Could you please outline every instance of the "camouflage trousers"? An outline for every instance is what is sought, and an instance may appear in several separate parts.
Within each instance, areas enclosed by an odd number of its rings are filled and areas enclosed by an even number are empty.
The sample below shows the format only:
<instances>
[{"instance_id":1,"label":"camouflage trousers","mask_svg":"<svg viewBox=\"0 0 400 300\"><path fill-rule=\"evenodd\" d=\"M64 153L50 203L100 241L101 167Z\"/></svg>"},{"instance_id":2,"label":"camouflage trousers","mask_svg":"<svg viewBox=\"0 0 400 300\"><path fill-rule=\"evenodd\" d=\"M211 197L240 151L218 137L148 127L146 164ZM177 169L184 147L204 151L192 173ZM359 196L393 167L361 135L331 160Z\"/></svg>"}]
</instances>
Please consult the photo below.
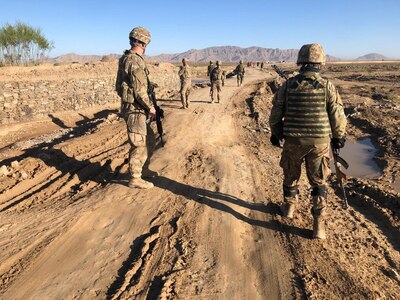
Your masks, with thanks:
<instances>
[{"instance_id":1,"label":"camouflage trousers","mask_svg":"<svg viewBox=\"0 0 400 300\"><path fill-rule=\"evenodd\" d=\"M154 151L155 145L155 136L153 131L150 125L146 123L146 115L143 110L136 110L131 112L126 115L125 120L127 125L128 139L130 145L129 156L129 171L132 178L141 178L143 170L148 170L149 165L151 156Z\"/></svg>"},{"instance_id":2,"label":"camouflage trousers","mask_svg":"<svg viewBox=\"0 0 400 300\"><path fill-rule=\"evenodd\" d=\"M243 82L244 76L243 74L237 74L237 86L241 86Z\"/></svg>"},{"instance_id":3,"label":"camouflage trousers","mask_svg":"<svg viewBox=\"0 0 400 300\"><path fill-rule=\"evenodd\" d=\"M283 168L284 178L283 184L284 200L287 204L296 204L298 200L298 184L301 174L302 163L305 162L305 167L308 180L312 188L311 196L313 204L312 213L317 216L324 214L327 206L326 191L326 180L330 173L329 162L329 144L313 145L301 145L293 144L289 142L284 143L280 165Z\"/></svg>"},{"instance_id":4,"label":"camouflage trousers","mask_svg":"<svg viewBox=\"0 0 400 300\"><path fill-rule=\"evenodd\" d=\"M216 80L211 83L211 95L212 103L214 100L216 95L217 96L218 103L220 99L220 94L222 90L222 81L220 80Z\"/></svg>"},{"instance_id":5,"label":"camouflage trousers","mask_svg":"<svg viewBox=\"0 0 400 300\"><path fill-rule=\"evenodd\" d=\"M185 81L181 81L181 87L180 92L182 104L183 107L188 107L190 102L189 100L189 96L191 91L191 80L187 80Z\"/></svg>"}]
</instances>

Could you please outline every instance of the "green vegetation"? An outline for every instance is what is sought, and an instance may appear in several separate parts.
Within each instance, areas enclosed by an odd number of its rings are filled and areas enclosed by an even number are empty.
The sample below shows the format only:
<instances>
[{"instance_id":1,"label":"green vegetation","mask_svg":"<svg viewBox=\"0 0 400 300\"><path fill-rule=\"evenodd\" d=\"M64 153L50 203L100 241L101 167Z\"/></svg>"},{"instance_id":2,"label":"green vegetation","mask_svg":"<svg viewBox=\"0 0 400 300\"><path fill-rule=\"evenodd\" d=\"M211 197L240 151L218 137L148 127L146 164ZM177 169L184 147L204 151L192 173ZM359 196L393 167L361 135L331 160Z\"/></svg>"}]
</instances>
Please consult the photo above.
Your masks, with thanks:
<instances>
[{"instance_id":1,"label":"green vegetation","mask_svg":"<svg viewBox=\"0 0 400 300\"><path fill-rule=\"evenodd\" d=\"M37 63L46 56L47 53L54 47L52 42L49 42L42 34L40 29L32 27L22 22L16 22L16 25L7 24L0 28L0 65L15 65Z\"/></svg>"}]
</instances>

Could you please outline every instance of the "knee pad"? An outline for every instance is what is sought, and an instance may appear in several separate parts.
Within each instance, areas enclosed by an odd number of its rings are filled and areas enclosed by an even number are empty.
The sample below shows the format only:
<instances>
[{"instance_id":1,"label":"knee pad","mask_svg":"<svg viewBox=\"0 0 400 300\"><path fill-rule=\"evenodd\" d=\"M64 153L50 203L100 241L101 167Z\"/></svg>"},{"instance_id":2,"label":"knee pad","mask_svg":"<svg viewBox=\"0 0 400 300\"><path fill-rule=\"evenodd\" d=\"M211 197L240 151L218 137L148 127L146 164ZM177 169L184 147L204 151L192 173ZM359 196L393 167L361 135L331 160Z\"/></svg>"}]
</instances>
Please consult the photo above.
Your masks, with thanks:
<instances>
[{"instance_id":1,"label":"knee pad","mask_svg":"<svg viewBox=\"0 0 400 300\"><path fill-rule=\"evenodd\" d=\"M311 192L311 196L320 196L325 198L327 194L327 190L325 185L321 185L313 187L312 191Z\"/></svg>"},{"instance_id":2,"label":"knee pad","mask_svg":"<svg viewBox=\"0 0 400 300\"><path fill-rule=\"evenodd\" d=\"M283 185L284 198L285 197L294 197L299 193L298 186L287 186Z\"/></svg>"}]
</instances>

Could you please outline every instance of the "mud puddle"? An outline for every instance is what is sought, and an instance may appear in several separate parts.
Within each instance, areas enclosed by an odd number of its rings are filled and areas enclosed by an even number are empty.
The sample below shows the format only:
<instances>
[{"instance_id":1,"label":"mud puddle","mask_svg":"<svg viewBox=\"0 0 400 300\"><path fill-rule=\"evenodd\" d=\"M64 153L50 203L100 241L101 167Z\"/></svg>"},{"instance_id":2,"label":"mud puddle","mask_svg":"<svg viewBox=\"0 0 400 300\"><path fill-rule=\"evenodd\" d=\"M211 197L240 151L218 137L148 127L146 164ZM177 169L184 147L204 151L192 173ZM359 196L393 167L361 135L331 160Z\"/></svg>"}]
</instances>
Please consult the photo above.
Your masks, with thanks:
<instances>
[{"instance_id":1,"label":"mud puddle","mask_svg":"<svg viewBox=\"0 0 400 300\"><path fill-rule=\"evenodd\" d=\"M372 143L371 138L363 138L355 142L347 141L344 148L340 152L340 156L346 160L349 164L349 168L343 171L348 175L353 177L362 178L370 178L368 179L376 178L382 175L382 171L374 160L377 150Z\"/></svg>"}]
</instances>

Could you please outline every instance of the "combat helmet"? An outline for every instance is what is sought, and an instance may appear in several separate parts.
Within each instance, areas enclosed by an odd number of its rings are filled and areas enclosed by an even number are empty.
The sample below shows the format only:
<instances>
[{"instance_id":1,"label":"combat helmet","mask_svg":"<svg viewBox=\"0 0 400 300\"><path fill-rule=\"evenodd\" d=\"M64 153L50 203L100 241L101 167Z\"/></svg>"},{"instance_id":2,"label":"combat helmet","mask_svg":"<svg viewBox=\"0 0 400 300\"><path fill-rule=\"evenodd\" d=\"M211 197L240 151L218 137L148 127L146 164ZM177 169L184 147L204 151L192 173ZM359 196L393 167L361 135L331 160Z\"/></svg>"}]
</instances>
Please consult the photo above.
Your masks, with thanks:
<instances>
[{"instance_id":1,"label":"combat helmet","mask_svg":"<svg viewBox=\"0 0 400 300\"><path fill-rule=\"evenodd\" d=\"M131 40L133 39L141 42L147 45L151 42L151 37L150 33L146 28L142 27L136 27L132 29L129 35L129 39Z\"/></svg>"},{"instance_id":2,"label":"combat helmet","mask_svg":"<svg viewBox=\"0 0 400 300\"><path fill-rule=\"evenodd\" d=\"M325 57L324 51L321 45L317 43L312 43L314 44L309 44L303 45L299 51L298 55L297 64L304 64L309 63L320 64L324 65L326 60Z\"/></svg>"},{"instance_id":3,"label":"combat helmet","mask_svg":"<svg viewBox=\"0 0 400 300\"><path fill-rule=\"evenodd\" d=\"M222 64L220 60L217 60L216 63L217 66L220 66Z\"/></svg>"}]
</instances>

